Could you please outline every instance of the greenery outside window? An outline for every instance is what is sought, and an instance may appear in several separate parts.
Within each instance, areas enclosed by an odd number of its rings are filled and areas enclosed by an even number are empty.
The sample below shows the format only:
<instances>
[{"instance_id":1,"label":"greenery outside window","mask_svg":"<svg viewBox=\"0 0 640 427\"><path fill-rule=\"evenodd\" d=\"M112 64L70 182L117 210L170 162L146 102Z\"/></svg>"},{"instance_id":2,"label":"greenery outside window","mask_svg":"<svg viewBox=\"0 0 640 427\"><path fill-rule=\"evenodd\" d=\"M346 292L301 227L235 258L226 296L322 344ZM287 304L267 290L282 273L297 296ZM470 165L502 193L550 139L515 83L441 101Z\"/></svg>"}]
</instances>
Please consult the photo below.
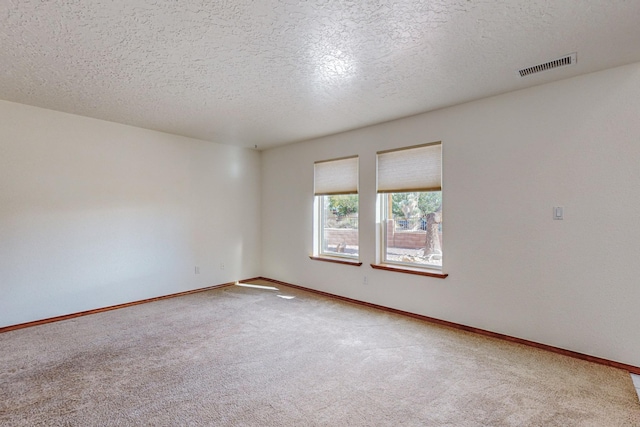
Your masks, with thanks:
<instances>
[{"instance_id":1,"label":"greenery outside window","mask_svg":"<svg viewBox=\"0 0 640 427\"><path fill-rule=\"evenodd\" d=\"M443 252L442 247L442 195L441 172L441 143L437 142L402 149L377 152L378 188L381 225L381 247L379 258L381 263L416 268L442 269Z\"/></svg>"},{"instance_id":2,"label":"greenery outside window","mask_svg":"<svg viewBox=\"0 0 640 427\"><path fill-rule=\"evenodd\" d=\"M359 209L358 186L358 156L318 162L314 164L314 192L315 196L314 231L314 257L332 257L357 260L359 256L359 250L358 213Z\"/></svg>"},{"instance_id":3,"label":"greenery outside window","mask_svg":"<svg viewBox=\"0 0 640 427\"><path fill-rule=\"evenodd\" d=\"M382 208L386 213L383 217L384 249L382 255L382 261L386 263L435 268L442 268L442 192L438 191L427 192L386 193L382 195Z\"/></svg>"}]
</instances>

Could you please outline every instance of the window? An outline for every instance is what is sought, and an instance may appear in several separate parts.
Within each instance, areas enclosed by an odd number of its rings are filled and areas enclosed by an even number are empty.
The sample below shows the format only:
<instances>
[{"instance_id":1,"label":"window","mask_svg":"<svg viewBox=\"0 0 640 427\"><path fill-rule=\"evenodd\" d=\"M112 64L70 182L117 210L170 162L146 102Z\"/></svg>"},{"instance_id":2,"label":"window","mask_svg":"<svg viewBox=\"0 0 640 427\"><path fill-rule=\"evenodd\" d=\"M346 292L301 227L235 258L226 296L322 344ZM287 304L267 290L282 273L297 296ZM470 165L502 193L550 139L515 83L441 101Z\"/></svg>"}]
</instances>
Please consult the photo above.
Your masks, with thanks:
<instances>
[{"instance_id":1,"label":"window","mask_svg":"<svg viewBox=\"0 0 640 427\"><path fill-rule=\"evenodd\" d=\"M385 264L396 264L400 266L442 269L442 201L441 178L441 142L394 150L377 152L377 187L382 227L380 261Z\"/></svg>"},{"instance_id":2,"label":"window","mask_svg":"<svg viewBox=\"0 0 640 427\"><path fill-rule=\"evenodd\" d=\"M358 259L359 253L358 216L359 207L358 188L358 156L317 162L314 165L315 222L314 249L314 256L343 258L347 259Z\"/></svg>"}]
</instances>

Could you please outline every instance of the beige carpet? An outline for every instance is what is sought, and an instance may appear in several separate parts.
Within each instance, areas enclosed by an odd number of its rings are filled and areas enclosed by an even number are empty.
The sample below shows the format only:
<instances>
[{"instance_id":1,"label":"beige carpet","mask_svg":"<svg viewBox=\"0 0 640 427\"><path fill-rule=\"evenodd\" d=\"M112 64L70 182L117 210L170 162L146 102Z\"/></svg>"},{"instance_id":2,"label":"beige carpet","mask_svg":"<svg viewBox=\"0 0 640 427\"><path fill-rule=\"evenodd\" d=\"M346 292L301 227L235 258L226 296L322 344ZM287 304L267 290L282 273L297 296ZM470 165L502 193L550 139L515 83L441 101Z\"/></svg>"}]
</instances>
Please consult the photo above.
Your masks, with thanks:
<instances>
[{"instance_id":1,"label":"beige carpet","mask_svg":"<svg viewBox=\"0 0 640 427\"><path fill-rule=\"evenodd\" d=\"M0 426L17 426L369 426L640 426L640 406L629 373L531 348L432 325L416 320L320 297L310 293L279 286L280 292L235 286L0 334Z\"/></svg>"}]
</instances>

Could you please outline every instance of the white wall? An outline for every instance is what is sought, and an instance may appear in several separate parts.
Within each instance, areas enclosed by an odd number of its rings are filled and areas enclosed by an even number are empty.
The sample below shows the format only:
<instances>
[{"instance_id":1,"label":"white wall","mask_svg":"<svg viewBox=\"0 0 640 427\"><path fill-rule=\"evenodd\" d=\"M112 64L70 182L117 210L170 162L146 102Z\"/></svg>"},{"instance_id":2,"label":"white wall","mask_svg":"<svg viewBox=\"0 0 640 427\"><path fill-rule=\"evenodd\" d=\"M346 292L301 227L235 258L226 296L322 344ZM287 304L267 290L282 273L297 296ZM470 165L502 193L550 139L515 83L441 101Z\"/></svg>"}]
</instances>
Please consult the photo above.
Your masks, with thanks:
<instances>
[{"instance_id":1,"label":"white wall","mask_svg":"<svg viewBox=\"0 0 640 427\"><path fill-rule=\"evenodd\" d=\"M344 296L506 334L640 367L640 279L640 64L635 64L519 91L355 131L265 151L262 160L262 264L264 276ZM368 264L375 262L375 151L441 140L443 144L444 271L451 274L446 280L373 270ZM360 247L362 268L309 260L312 244L313 161L356 154L360 156ZM552 207L556 205L565 207L565 220L552 221ZM363 285L363 276L368 276L369 284Z\"/></svg>"},{"instance_id":2,"label":"white wall","mask_svg":"<svg viewBox=\"0 0 640 427\"><path fill-rule=\"evenodd\" d=\"M253 151L7 102L0 100L0 326L9 325L214 285L258 275L260 271L260 153ZM193 274L195 265L200 267L200 275Z\"/></svg>"}]
</instances>

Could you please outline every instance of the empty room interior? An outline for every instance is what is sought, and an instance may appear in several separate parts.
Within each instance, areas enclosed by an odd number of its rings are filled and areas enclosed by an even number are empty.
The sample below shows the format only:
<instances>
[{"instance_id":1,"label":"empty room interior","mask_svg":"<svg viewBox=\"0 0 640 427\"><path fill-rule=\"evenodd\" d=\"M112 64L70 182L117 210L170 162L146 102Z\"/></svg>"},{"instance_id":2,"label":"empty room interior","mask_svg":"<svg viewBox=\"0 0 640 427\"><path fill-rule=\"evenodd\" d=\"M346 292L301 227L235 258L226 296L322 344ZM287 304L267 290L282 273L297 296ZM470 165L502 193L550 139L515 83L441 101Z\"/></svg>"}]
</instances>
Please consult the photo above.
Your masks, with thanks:
<instances>
[{"instance_id":1,"label":"empty room interior","mask_svg":"<svg viewBox=\"0 0 640 427\"><path fill-rule=\"evenodd\" d=\"M0 425L255 425L640 426L640 2L620 0L492 0L365 2L327 1L207 2L7 0L0 3Z\"/></svg>"}]
</instances>

